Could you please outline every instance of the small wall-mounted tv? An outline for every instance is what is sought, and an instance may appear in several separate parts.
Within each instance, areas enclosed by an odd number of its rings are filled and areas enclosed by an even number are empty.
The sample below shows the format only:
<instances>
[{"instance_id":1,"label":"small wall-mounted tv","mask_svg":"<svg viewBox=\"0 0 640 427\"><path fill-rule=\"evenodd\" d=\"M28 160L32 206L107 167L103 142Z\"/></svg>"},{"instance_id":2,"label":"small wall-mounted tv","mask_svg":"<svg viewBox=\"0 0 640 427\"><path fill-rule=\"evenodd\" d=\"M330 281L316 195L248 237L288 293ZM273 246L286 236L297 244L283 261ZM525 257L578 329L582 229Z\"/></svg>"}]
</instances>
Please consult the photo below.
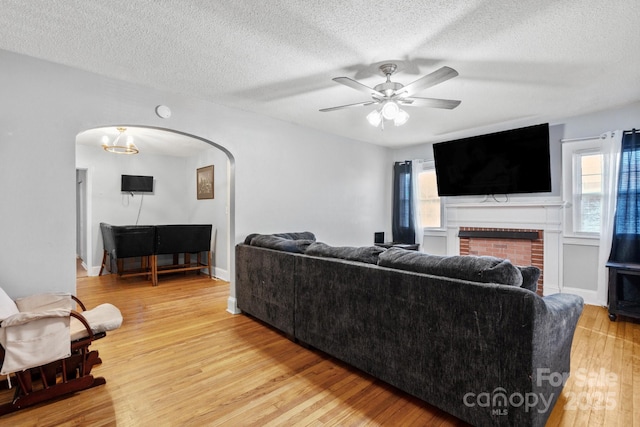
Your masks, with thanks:
<instances>
[{"instance_id":1,"label":"small wall-mounted tv","mask_svg":"<svg viewBox=\"0 0 640 427\"><path fill-rule=\"evenodd\" d=\"M549 123L435 144L433 146L438 192L440 196L482 195L551 192L551 175L549 141Z\"/></svg>"},{"instance_id":2,"label":"small wall-mounted tv","mask_svg":"<svg viewBox=\"0 0 640 427\"><path fill-rule=\"evenodd\" d=\"M122 175L121 180L121 192L153 192L153 176L126 175Z\"/></svg>"}]
</instances>

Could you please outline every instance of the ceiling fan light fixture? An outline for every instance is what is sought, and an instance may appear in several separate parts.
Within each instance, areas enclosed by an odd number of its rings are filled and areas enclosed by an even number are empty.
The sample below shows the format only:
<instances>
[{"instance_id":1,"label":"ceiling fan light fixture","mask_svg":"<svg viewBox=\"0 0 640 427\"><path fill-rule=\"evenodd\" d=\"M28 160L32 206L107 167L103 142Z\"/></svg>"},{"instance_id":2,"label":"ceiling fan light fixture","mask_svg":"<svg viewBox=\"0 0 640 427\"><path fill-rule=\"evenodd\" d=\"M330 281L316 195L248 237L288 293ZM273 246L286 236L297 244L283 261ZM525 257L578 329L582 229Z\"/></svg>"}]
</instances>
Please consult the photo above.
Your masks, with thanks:
<instances>
[{"instance_id":1,"label":"ceiling fan light fixture","mask_svg":"<svg viewBox=\"0 0 640 427\"><path fill-rule=\"evenodd\" d=\"M379 126L382 120L382 114L377 109L372 111L366 116L366 117L368 121L371 125L375 127Z\"/></svg>"},{"instance_id":2,"label":"ceiling fan light fixture","mask_svg":"<svg viewBox=\"0 0 640 427\"><path fill-rule=\"evenodd\" d=\"M140 153L138 149L135 145L133 136L126 134L125 141L121 141L123 138L124 133L127 129L123 127L119 127L116 129L120 132L114 140L109 142L109 137L105 135L102 137L103 149L108 152L119 154L135 154Z\"/></svg>"},{"instance_id":3,"label":"ceiling fan light fixture","mask_svg":"<svg viewBox=\"0 0 640 427\"><path fill-rule=\"evenodd\" d=\"M382 115L385 119L390 120L394 120L398 114L400 110L399 106L395 102L391 101L386 101L381 110Z\"/></svg>"},{"instance_id":4,"label":"ceiling fan light fixture","mask_svg":"<svg viewBox=\"0 0 640 427\"><path fill-rule=\"evenodd\" d=\"M458 72L452 68L444 66L406 85L391 80L391 76L398 70L395 63L386 63L379 66L381 73L386 77L386 81L375 86L371 87L348 77L337 77L332 80L370 96L372 100L320 109L321 112L335 111L340 109L367 106L373 104L379 105L377 109L369 113L366 117L371 126L384 128L385 121L392 121L395 126L401 126L408 122L410 115L399 106L425 106L433 108L452 109L457 107L461 101L445 99L429 98L414 96L418 92L458 76Z\"/></svg>"},{"instance_id":5,"label":"ceiling fan light fixture","mask_svg":"<svg viewBox=\"0 0 640 427\"><path fill-rule=\"evenodd\" d=\"M394 125L397 126L401 126L405 124L408 120L410 116L407 112L401 109L399 109L399 111L395 119L394 120Z\"/></svg>"}]
</instances>

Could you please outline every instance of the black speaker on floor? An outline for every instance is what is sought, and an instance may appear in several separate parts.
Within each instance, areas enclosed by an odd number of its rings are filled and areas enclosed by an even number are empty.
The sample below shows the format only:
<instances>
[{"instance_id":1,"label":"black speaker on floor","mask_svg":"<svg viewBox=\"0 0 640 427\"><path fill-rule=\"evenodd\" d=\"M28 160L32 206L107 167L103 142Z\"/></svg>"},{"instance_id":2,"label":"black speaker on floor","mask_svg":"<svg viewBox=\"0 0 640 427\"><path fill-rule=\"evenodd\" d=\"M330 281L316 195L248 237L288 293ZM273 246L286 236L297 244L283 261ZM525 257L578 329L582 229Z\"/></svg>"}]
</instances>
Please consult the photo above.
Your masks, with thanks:
<instances>
[{"instance_id":1,"label":"black speaker on floor","mask_svg":"<svg viewBox=\"0 0 640 427\"><path fill-rule=\"evenodd\" d=\"M384 232L375 232L374 235L374 243L384 243Z\"/></svg>"}]
</instances>

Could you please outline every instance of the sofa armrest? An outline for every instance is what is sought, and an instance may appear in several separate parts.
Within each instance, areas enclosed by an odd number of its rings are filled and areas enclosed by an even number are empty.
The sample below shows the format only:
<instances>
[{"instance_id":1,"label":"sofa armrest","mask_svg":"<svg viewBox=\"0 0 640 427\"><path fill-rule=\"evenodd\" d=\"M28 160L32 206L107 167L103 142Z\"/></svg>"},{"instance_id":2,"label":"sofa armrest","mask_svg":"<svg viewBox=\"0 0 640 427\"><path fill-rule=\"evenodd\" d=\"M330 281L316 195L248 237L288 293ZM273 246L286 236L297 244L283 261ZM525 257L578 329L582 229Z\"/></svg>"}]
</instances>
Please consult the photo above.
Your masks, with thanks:
<instances>
[{"instance_id":1,"label":"sofa armrest","mask_svg":"<svg viewBox=\"0 0 640 427\"><path fill-rule=\"evenodd\" d=\"M533 392L551 397L551 404L548 408L552 408L559 396L570 373L570 358L573 339L578 320L582 312L584 303L583 298L576 295L559 293L539 298L540 303L536 310L534 333L532 345L533 351L531 380ZM542 413L535 412L533 416L542 420L546 420ZM558 381L559 377L563 381Z\"/></svg>"},{"instance_id":2,"label":"sofa armrest","mask_svg":"<svg viewBox=\"0 0 640 427\"><path fill-rule=\"evenodd\" d=\"M117 307L109 303L103 303L89 310L79 313L75 311L70 312L72 316L80 321L86 328L90 328L94 335L96 334L117 329L122 325L123 319L121 312ZM74 337L74 332L77 332L74 328L75 321L72 318L72 340Z\"/></svg>"},{"instance_id":3,"label":"sofa armrest","mask_svg":"<svg viewBox=\"0 0 640 427\"><path fill-rule=\"evenodd\" d=\"M559 363L563 357L566 361L566 366L563 366L567 373L569 369L569 359L572 340L578 320L582 312L584 303L582 297L571 294L563 294L559 293L540 298L543 308L538 310L536 317L536 325L535 329L536 333L534 337L536 349L542 350L536 353L546 355L552 358L551 354L556 356L556 360L540 360L548 365L557 362ZM541 365L541 367L550 367Z\"/></svg>"},{"instance_id":4,"label":"sofa armrest","mask_svg":"<svg viewBox=\"0 0 640 427\"><path fill-rule=\"evenodd\" d=\"M540 350L536 354L545 355L546 359L540 358L538 367L551 368L554 364L556 369L561 369L565 372L569 372L569 365L571 345L578 320L583 310L584 302L582 297L576 295L559 293L540 298L545 308L537 314L534 340L536 348Z\"/></svg>"},{"instance_id":5,"label":"sofa armrest","mask_svg":"<svg viewBox=\"0 0 640 427\"><path fill-rule=\"evenodd\" d=\"M542 300L545 305L547 313L546 316L550 317L550 325L555 328L575 327L583 309L584 303L583 298L577 295L557 293L543 297Z\"/></svg>"}]
</instances>

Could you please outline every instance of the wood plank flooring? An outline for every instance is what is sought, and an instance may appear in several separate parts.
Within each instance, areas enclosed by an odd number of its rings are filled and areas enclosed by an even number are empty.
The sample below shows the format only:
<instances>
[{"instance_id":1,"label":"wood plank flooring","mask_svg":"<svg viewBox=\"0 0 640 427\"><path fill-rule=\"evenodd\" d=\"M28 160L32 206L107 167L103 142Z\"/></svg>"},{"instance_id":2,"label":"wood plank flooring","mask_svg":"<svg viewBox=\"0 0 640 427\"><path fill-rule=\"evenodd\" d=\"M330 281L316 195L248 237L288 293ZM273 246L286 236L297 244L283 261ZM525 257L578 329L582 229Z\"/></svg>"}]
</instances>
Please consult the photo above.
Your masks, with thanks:
<instances>
[{"instance_id":1,"label":"wood plank flooring","mask_svg":"<svg viewBox=\"0 0 640 427\"><path fill-rule=\"evenodd\" d=\"M89 308L103 302L111 302L120 308L125 318L123 326L92 346L100 351L103 362L93 373L107 378L107 384L69 397L0 417L0 425L23 426L216 426L464 426L463 422L421 401L319 352L301 347L274 330L244 315L231 315L225 311L229 292L227 283L192 274L165 275L156 288L142 278L117 279L111 276L78 278L78 294ZM572 354L572 375L548 422L549 426L640 426L640 323L620 321L609 322L605 308L587 306L579 322ZM10 400L11 392L1 391L0 401Z\"/></svg>"}]
</instances>

